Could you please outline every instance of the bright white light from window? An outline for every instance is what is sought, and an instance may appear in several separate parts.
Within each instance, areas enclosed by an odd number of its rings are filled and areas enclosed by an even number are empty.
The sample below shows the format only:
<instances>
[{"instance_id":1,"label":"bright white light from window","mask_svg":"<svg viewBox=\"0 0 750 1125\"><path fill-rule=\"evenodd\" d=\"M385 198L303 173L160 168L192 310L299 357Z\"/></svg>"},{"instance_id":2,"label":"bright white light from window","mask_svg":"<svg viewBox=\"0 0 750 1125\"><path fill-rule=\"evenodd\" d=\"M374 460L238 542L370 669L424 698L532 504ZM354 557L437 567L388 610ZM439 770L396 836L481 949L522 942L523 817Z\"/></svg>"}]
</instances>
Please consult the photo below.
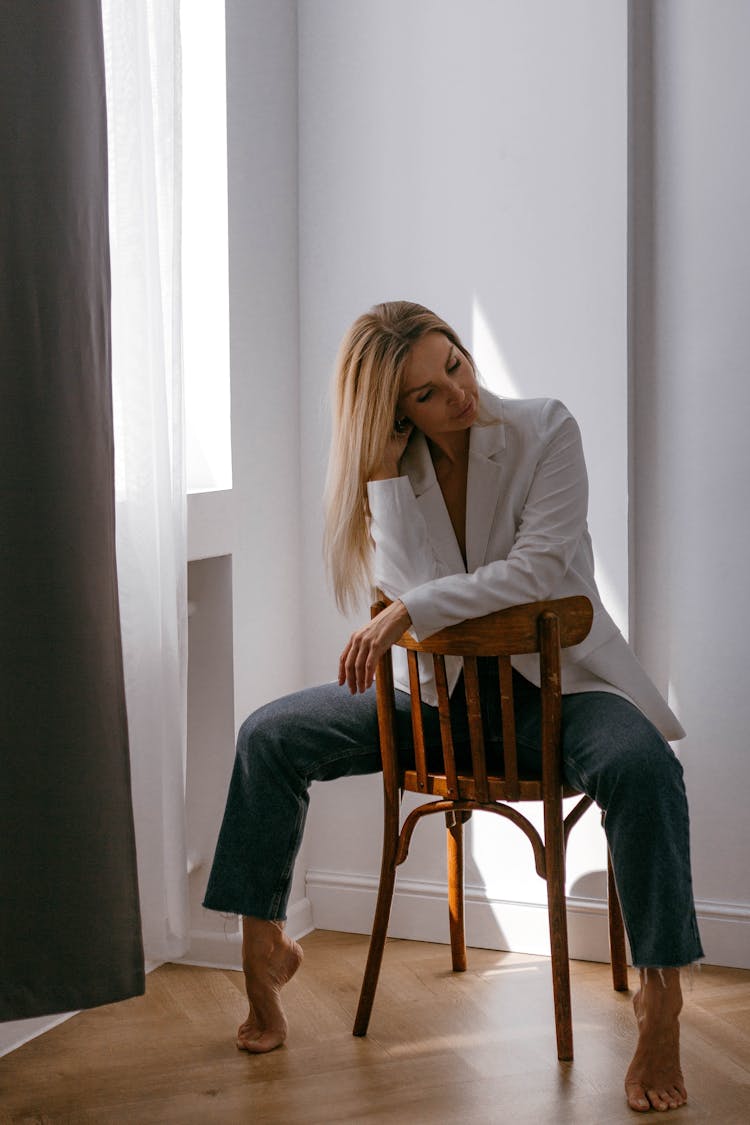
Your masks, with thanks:
<instances>
[{"instance_id":1,"label":"bright white light from window","mask_svg":"<svg viewBox=\"0 0 750 1125\"><path fill-rule=\"evenodd\" d=\"M186 455L188 492L231 488L231 436L230 411L228 265L225 12L223 0L181 0L183 159L183 230L182 253L183 297L183 352L185 391Z\"/></svg>"}]
</instances>

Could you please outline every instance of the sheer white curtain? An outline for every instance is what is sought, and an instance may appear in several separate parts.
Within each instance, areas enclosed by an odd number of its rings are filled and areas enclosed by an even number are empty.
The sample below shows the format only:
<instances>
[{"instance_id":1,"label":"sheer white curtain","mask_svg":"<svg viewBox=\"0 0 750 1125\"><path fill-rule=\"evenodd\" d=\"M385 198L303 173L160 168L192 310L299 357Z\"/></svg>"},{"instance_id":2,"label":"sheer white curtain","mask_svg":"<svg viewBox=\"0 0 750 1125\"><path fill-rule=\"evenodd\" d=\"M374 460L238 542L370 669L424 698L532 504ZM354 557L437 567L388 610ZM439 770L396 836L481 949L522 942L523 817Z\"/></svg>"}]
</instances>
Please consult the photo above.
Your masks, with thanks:
<instances>
[{"instance_id":1,"label":"sheer white curtain","mask_svg":"<svg viewBox=\"0 0 750 1125\"><path fill-rule=\"evenodd\" d=\"M188 921L184 797L186 726L186 505L183 451L180 261L180 131L179 0L102 0L107 77L114 409L116 477L117 558L142 917L146 958L155 962L183 954L187 946Z\"/></svg>"}]
</instances>

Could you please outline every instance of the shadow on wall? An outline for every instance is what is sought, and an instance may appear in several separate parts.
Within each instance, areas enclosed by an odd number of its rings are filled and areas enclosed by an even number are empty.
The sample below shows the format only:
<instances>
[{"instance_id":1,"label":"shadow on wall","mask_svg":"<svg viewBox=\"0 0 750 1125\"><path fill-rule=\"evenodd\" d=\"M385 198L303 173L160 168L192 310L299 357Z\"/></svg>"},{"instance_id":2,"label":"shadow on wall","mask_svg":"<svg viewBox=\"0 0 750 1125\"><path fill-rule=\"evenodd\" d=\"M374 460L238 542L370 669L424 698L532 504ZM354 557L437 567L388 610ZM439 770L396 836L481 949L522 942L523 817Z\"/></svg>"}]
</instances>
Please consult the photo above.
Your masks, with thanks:
<instances>
[{"instance_id":1,"label":"shadow on wall","mask_svg":"<svg viewBox=\"0 0 750 1125\"><path fill-rule=\"evenodd\" d=\"M607 872L603 870L593 870L577 878L568 888L568 897L573 898L581 898L599 902L607 900Z\"/></svg>"}]
</instances>

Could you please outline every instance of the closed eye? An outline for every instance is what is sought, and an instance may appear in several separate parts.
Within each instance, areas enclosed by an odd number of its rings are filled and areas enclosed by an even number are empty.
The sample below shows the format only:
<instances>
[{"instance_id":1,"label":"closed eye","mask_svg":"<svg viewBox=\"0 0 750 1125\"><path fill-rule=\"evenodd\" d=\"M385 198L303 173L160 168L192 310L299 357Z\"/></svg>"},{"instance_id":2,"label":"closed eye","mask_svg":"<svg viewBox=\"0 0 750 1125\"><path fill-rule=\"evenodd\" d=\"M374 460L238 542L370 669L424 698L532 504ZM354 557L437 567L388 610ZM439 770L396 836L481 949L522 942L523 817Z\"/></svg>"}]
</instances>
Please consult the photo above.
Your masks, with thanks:
<instances>
[{"instance_id":1,"label":"closed eye","mask_svg":"<svg viewBox=\"0 0 750 1125\"><path fill-rule=\"evenodd\" d=\"M417 401L420 403L426 402L432 395L432 390L429 390L419 397L418 395Z\"/></svg>"},{"instance_id":2,"label":"closed eye","mask_svg":"<svg viewBox=\"0 0 750 1125\"><path fill-rule=\"evenodd\" d=\"M446 369L449 374L457 370L460 366L460 359L456 356L455 362L450 366Z\"/></svg>"}]
</instances>

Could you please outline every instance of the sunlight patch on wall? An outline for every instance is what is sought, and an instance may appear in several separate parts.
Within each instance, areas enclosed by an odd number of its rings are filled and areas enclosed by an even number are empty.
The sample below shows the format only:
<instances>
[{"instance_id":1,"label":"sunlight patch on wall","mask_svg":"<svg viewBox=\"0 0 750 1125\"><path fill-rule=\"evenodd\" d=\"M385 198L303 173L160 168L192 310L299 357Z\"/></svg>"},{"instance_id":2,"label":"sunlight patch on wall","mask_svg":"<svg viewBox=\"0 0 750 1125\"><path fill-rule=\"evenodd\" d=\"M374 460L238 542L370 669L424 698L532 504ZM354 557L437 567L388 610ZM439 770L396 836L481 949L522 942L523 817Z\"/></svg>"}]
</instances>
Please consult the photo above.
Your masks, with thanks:
<instances>
[{"instance_id":1,"label":"sunlight patch on wall","mask_svg":"<svg viewBox=\"0 0 750 1125\"><path fill-rule=\"evenodd\" d=\"M521 398L529 396L529 391L521 387L517 377L512 373L478 295L474 294L472 302L472 330L470 347L482 379L489 390L501 397L512 398ZM594 544L596 581L602 600L623 634L627 637L628 623L626 596L610 579L602 562L602 556Z\"/></svg>"},{"instance_id":2,"label":"sunlight patch on wall","mask_svg":"<svg viewBox=\"0 0 750 1125\"><path fill-rule=\"evenodd\" d=\"M487 317L478 298L474 294L472 308L472 335L471 350L483 381L489 390L502 397L516 398L524 396L510 372L508 365L491 328Z\"/></svg>"},{"instance_id":3,"label":"sunlight patch on wall","mask_svg":"<svg viewBox=\"0 0 750 1125\"><path fill-rule=\"evenodd\" d=\"M628 634L628 617L625 593L620 592L609 578L601 560L601 556L594 546L594 550L596 583L602 602L627 640Z\"/></svg>"},{"instance_id":4,"label":"sunlight patch on wall","mask_svg":"<svg viewBox=\"0 0 750 1125\"><path fill-rule=\"evenodd\" d=\"M538 905L546 903L546 885L535 874L531 846L521 833L489 816L477 816L472 819L469 838L471 859L481 876L489 900L494 898ZM475 293L472 304L471 350L484 383L494 393L505 398L521 398L529 395L529 388L523 388L511 370L481 301ZM569 858L569 885L578 884L588 876L606 870L606 852L602 860L603 836L596 815L585 828L582 824L573 835ZM545 947L548 940L544 927L536 917L530 931L527 914L519 913L517 918L497 908L503 916L497 915L498 924L511 948L531 950ZM623 631L628 627L625 601L607 575L599 555L595 552L596 579L602 599ZM541 831L542 825L541 806L529 805L523 810ZM518 927L511 935L508 931L509 926Z\"/></svg>"}]
</instances>

